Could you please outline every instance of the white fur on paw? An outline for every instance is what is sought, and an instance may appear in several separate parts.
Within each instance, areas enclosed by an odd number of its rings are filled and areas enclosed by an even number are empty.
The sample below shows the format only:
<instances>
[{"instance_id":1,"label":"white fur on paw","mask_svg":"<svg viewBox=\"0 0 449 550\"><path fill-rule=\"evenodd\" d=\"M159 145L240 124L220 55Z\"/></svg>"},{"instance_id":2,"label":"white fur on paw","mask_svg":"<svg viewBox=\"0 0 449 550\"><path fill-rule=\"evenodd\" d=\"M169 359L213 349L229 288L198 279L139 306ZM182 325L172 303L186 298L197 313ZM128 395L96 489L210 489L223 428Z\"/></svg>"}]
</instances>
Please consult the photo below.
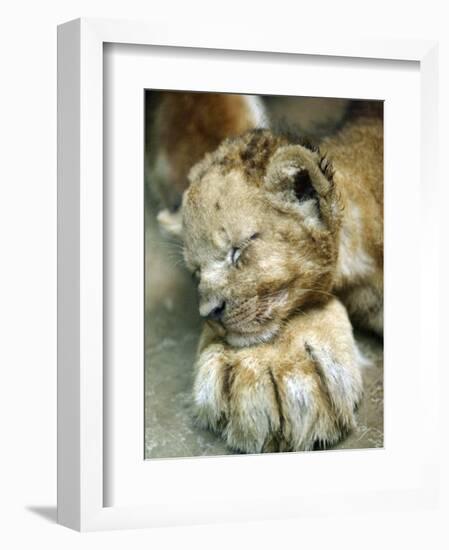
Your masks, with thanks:
<instances>
[{"instance_id":1,"label":"white fur on paw","mask_svg":"<svg viewBox=\"0 0 449 550\"><path fill-rule=\"evenodd\" d=\"M354 353L351 364L343 364L338 362L333 356L331 352L323 347L317 347L309 345L307 349L319 370L319 373L339 422L348 428L352 428L355 422L354 411L362 396L362 379L354 348Z\"/></svg>"},{"instance_id":2,"label":"white fur on paw","mask_svg":"<svg viewBox=\"0 0 449 550\"><path fill-rule=\"evenodd\" d=\"M284 387L284 391L285 399L283 403L284 427L284 435L289 447L296 451L301 450L309 450L313 448L314 440L316 439L317 421L317 410L314 395L316 389L316 385L313 379L309 377L292 374L280 381Z\"/></svg>"},{"instance_id":3,"label":"white fur on paw","mask_svg":"<svg viewBox=\"0 0 449 550\"><path fill-rule=\"evenodd\" d=\"M212 345L202 352L198 358L196 368L197 372L194 385L193 396L194 411L198 422L201 426L211 428L215 430L225 414L227 410L227 405L223 395L223 368L224 364L223 360L222 347Z\"/></svg>"}]
</instances>

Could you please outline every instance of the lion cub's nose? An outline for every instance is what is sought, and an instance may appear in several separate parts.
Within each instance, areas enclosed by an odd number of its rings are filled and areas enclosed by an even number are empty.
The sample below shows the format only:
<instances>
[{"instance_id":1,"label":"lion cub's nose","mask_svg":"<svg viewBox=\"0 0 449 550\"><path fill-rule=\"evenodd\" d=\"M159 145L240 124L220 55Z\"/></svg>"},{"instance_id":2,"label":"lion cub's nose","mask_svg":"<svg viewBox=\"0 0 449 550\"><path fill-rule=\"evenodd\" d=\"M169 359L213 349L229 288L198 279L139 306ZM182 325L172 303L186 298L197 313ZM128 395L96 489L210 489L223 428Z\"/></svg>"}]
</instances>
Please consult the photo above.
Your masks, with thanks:
<instances>
[{"instance_id":1,"label":"lion cub's nose","mask_svg":"<svg viewBox=\"0 0 449 550\"><path fill-rule=\"evenodd\" d=\"M209 312L202 316L204 317L208 320L212 320L216 321L221 320L223 314L225 309L226 303L227 302L223 301L220 304L212 308Z\"/></svg>"}]
</instances>

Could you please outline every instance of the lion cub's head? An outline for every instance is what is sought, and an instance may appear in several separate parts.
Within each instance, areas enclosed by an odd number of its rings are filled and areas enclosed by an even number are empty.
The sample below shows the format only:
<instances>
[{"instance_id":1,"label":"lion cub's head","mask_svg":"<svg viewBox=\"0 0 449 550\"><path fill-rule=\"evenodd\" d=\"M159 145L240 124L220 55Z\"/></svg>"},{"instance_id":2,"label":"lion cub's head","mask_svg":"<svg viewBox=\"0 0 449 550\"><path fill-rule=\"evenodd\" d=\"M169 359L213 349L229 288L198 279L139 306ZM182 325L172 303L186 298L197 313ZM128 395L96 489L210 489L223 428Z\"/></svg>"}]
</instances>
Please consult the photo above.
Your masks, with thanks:
<instances>
[{"instance_id":1,"label":"lion cub's head","mask_svg":"<svg viewBox=\"0 0 449 550\"><path fill-rule=\"evenodd\" d=\"M190 186L184 195L182 207L182 233L185 262L198 281L201 316L220 324L230 345L242 346L267 341L275 335L286 318L306 305L323 299L331 287L336 263L340 212L329 164L314 150L303 145L295 144L266 130L253 130L236 139L226 140L218 149L192 168L190 175Z\"/></svg>"}]
</instances>

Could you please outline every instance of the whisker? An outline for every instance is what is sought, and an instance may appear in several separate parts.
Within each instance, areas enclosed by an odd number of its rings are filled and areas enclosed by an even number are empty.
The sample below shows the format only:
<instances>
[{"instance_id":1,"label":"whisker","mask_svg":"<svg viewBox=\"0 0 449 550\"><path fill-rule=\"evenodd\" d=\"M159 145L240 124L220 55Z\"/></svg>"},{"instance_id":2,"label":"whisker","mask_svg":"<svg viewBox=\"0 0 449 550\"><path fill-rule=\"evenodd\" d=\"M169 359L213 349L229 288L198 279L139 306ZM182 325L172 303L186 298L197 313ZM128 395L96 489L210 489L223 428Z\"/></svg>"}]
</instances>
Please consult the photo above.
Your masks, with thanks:
<instances>
[{"instance_id":1,"label":"whisker","mask_svg":"<svg viewBox=\"0 0 449 550\"><path fill-rule=\"evenodd\" d=\"M314 292L318 293L332 297L337 298L337 297L335 294L317 289L309 289L301 288L300 290L307 292Z\"/></svg>"}]
</instances>

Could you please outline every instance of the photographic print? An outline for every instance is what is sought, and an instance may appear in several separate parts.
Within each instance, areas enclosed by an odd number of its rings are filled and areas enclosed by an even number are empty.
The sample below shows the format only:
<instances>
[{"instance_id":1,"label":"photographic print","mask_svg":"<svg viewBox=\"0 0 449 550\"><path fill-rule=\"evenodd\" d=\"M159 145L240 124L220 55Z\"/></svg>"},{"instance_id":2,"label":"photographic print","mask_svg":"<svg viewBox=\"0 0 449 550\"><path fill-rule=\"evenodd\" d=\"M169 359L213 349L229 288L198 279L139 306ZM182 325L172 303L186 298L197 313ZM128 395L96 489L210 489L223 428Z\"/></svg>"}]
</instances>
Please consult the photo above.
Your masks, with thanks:
<instances>
[{"instance_id":1,"label":"photographic print","mask_svg":"<svg viewBox=\"0 0 449 550\"><path fill-rule=\"evenodd\" d=\"M146 90L145 101L145 459L161 458L368 448L383 447L383 101Z\"/></svg>"}]
</instances>

